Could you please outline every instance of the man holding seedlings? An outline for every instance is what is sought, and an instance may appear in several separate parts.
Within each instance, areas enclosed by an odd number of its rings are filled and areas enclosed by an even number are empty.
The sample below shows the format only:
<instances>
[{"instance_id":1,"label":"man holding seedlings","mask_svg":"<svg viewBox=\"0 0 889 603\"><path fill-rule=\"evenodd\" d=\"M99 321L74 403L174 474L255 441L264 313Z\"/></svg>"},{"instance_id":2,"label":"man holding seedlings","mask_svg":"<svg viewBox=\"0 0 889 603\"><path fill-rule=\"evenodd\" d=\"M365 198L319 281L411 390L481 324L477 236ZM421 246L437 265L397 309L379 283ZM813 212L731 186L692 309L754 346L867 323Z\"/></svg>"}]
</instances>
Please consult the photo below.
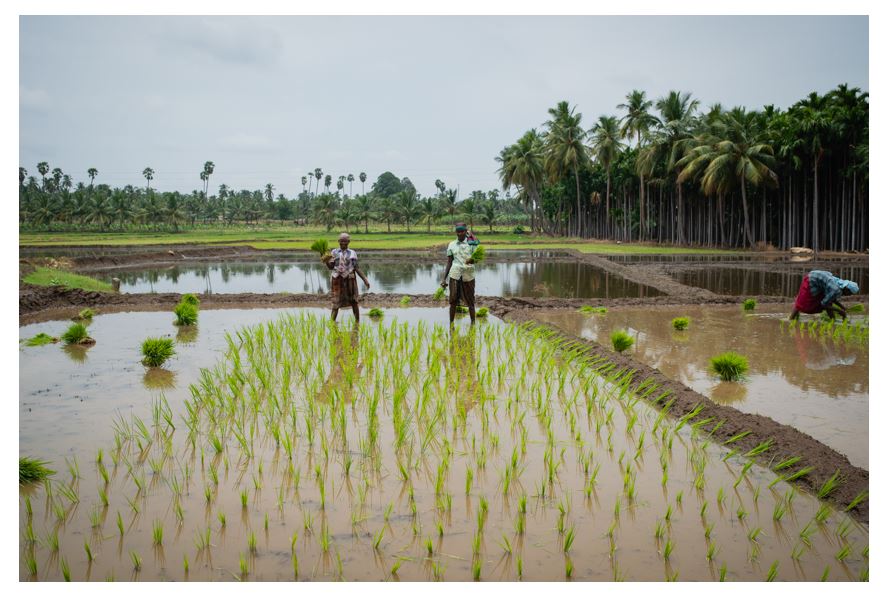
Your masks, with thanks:
<instances>
[{"instance_id":1,"label":"man holding seedlings","mask_svg":"<svg viewBox=\"0 0 889 603\"><path fill-rule=\"evenodd\" d=\"M354 314L356 325L360 322L359 313L357 275L362 279L366 287L370 289L370 284L367 278L359 268L357 254L354 250L349 249L350 235L344 232L338 236L339 248L332 250L330 254L322 259L328 268L332 270L331 279L331 291L332 307L331 318L334 322L337 317L339 308L351 306Z\"/></svg>"},{"instance_id":2,"label":"man holding seedlings","mask_svg":"<svg viewBox=\"0 0 889 603\"><path fill-rule=\"evenodd\" d=\"M804 277L795 302L794 308L790 316L790 320L796 320L801 312L809 314L819 314L824 310L830 319L834 319L834 313L839 314L844 320L847 316L846 308L838 301L844 295L856 294L860 291L857 283L839 278L827 271L813 270Z\"/></svg>"},{"instance_id":3,"label":"man holding seedlings","mask_svg":"<svg viewBox=\"0 0 889 603\"><path fill-rule=\"evenodd\" d=\"M471 242L467 237L467 228L465 223L457 223L455 227L456 239L450 242L447 248L447 261L446 270L440 286L449 288L449 313L450 325L453 326L457 305L464 305L468 308L471 324L475 324L476 315L475 306L475 268L472 256L475 249L478 245L478 240L474 238Z\"/></svg>"}]
</instances>

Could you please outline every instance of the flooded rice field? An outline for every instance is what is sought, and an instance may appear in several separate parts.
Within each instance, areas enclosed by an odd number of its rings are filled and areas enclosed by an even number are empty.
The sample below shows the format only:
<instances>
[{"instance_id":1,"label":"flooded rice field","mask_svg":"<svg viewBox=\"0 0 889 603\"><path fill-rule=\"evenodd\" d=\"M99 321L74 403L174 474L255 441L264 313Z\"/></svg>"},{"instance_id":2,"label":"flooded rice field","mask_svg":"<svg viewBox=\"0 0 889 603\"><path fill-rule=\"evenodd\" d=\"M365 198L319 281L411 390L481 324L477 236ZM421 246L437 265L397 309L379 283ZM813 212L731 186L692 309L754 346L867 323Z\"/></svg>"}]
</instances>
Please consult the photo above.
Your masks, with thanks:
<instances>
[{"instance_id":1,"label":"flooded rice field","mask_svg":"<svg viewBox=\"0 0 889 603\"><path fill-rule=\"evenodd\" d=\"M777 272L747 268L708 267L692 269L668 270L669 274L682 284L706 289L718 294L727 295L754 295L796 297L802 280L808 270L816 268L811 266L794 271L784 270ZM859 285L861 294L867 295L869 291L869 268L865 266L841 266L830 267L830 271L841 278L854 281Z\"/></svg>"},{"instance_id":2,"label":"flooded rice field","mask_svg":"<svg viewBox=\"0 0 889 603\"><path fill-rule=\"evenodd\" d=\"M360 329L331 325L322 311L288 311L272 323L258 311L203 311L192 343L183 342L170 368L177 376L167 390L151 390L138 363L138 344L145 336L174 332L171 313L97 315L89 331L98 342L78 360L53 345L22 350L21 394L43 418L21 421L21 453L48 457L58 472L47 486L22 488L19 511L21 580L640 580L856 580L868 578L868 528L754 463L763 443L751 442L738 455L719 444L719 425L672 420L635 396L625 375L606 360L571 351L545 330L508 325L494 319L450 332L430 310L387 310L384 321L362 320ZM73 420L65 405L85 414L112 414L109 430ZM21 337L56 328L54 323L20 328ZM49 457L40 437L50 434L61 440ZM78 392L92 389L89 399L78 402Z\"/></svg>"},{"instance_id":3,"label":"flooded rice field","mask_svg":"<svg viewBox=\"0 0 889 603\"><path fill-rule=\"evenodd\" d=\"M626 353L719 403L730 404L745 412L768 416L783 424L791 425L848 456L852 464L868 468L868 346L866 341L845 341L784 327L790 307L764 305L747 314L739 307L704 306L631 308L615 308L604 314L585 315L574 310L540 312L537 317L570 333L595 340L611 349L610 333L618 329L626 330L637 341ZM725 351L734 351L748 357L750 366L748 377L744 382L721 382L709 370L709 357ZM690 325L686 331L678 332L671 327L671 319L681 316L690 317Z\"/></svg>"},{"instance_id":4,"label":"flooded rice field","mask_svg":"<svg viewBox=\"0 0 889 603\"><path fill-rule=\"evenodd\" d=\"M125 268L89 273L95 277L107 281L114 277L121 278L121 291L129 293L170 292L225 293L323 293L329 290L329 270L318 262L226 262L178 264L162 268ZM476 293L480 295L508 297L615 298L622 297L648 297L662 295L657 290L611 274L600 268L576 261L524 262L481 263L476 270ZM414 295L434 293L444 273L444 262L434 263L424 259L414 263L389 261L365 262L362 266L371 283L371 291Z\"/></svg>"}]
</instances>

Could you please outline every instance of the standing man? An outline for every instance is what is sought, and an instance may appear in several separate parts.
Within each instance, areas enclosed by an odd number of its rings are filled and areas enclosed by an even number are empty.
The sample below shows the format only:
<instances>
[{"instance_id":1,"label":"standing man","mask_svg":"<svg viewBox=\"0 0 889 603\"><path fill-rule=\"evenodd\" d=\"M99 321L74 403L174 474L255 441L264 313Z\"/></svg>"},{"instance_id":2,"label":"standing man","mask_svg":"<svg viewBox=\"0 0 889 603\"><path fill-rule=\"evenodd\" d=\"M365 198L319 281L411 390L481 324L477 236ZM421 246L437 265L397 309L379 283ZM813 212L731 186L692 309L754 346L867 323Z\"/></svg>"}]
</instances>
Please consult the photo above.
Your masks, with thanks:
<instances>
[{"instance_id":1,"label":"standing man","mask_svg":"<svg viewBox=\"0 0 889 603\"><path fill-rule=\"evenodd\" d=\"M447 286L449 290L449 313L450 325L453 326L457 305L464 305L468 307L471 325L475 324L476 315L475 306L475 266L471 257L478 243L477 238L474 245L467 238L467 228L465 223L457 223L455 227L456 239L450 242L447 248L447 264L445 274L441 283L441 287Z\"/></svg>"},{"instance_id":2,"label":"standing man","mask_svg":"<svg viewBox=\"0 0 889 603\"><path fill-rule=\"evenodd\" d=\"M845 308L839 301L842 295L858 294L859 290L857 283L839 278L827 271L813 270L806 275L803 280L794 304L794 308L789 318L791 320L797 319L800 313L819 314L823 311L827 313L830 319L834 319L834 313L838 313L844 320L847 315Z\"/></svg>"},{"instance_id":3,"label":"standing man","mask_svg":"<svg viewBox=\"0 0 889 603\"><path fill-rule=\"evenodd\" d=\"M331 320L336 321L339 308L351 306L354 314L356 325L360 322L359 312L357 280L356 275L362 279L366 287L370 289L370 283L359 267L357 253L349 248L350 240L350 235L344 232L338 236L339 249L334 249L331 253L329 259L323 258L328 268L332 270L331 277L331 297L332 305Z\"/></svg>"}]
</instances>

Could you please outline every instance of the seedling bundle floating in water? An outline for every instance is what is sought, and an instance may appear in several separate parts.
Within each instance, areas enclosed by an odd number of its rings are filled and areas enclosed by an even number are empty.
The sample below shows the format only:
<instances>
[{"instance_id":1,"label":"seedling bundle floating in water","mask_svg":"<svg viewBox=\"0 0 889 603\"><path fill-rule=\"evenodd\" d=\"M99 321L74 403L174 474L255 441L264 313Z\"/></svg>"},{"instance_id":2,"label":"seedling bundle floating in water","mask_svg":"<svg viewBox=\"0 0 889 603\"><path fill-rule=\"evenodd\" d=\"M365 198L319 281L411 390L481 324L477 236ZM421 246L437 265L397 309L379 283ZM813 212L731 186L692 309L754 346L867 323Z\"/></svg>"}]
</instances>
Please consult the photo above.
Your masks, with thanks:
<instances>
[{"instance_id":1,"label":"seedling bundle floating in water","mask_svg":"<svg viewBox=\"0 0 889 603\"><path fill-rule=\"evenodd\" d=\"M768 443L732 441L739 452L728 458L719 426L698 407L677 422L636 396L653 395L655 384L633 385L632 373L547 329L535 326L506 326L494 319L471 330L398 322L362 322L358 330L340 330L325 317L291 313L277 321L228 334L220 364L201 372L182 405L160 398L148 412L115 418L115 436L83 471L71 470L62 479L21 499L21 578L64 579L58 558L63 551L71 580L138 579L314 579L498 580L625 579L717 579L717 564L726 580L761 580L776 562L782 579L817 579L829 564L832 578L852 578L867 574L867 533L839 509L824 511L819 500L797 490L753 462L768 462ZM791 558L799 532L806 554ZM785 461L784 476L807 465ZM849 548L839 555L838 530ZM746 555L755 543L756 559ZM745 549L730 555L737 542Z\"/></svg>"}]
</instances>

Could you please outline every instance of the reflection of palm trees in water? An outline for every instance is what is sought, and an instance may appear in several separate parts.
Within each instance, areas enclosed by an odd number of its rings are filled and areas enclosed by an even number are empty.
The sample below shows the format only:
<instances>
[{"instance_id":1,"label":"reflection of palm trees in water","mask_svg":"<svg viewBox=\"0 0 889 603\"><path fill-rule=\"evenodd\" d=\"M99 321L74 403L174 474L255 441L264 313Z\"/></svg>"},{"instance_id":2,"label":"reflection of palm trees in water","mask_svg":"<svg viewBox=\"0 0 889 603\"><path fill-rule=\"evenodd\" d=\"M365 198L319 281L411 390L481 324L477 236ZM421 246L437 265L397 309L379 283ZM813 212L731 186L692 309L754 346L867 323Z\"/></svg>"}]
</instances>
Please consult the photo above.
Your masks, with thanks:
<instances>
[{"instance_id":1,"label":"reflection of palm trees in water","mask_svg":"<svg viewBox=\"0 0 889 603\"><path fill-rule=\"evenodd\" d=\"M450 332L448 361L447 366L447 382L454 393L456 404L464 413L470 411L485 394L478 379L478 373L476 353L476 331L471 327L467 333L461 333L456 329Z\"/></svg>"}]
</instances>

